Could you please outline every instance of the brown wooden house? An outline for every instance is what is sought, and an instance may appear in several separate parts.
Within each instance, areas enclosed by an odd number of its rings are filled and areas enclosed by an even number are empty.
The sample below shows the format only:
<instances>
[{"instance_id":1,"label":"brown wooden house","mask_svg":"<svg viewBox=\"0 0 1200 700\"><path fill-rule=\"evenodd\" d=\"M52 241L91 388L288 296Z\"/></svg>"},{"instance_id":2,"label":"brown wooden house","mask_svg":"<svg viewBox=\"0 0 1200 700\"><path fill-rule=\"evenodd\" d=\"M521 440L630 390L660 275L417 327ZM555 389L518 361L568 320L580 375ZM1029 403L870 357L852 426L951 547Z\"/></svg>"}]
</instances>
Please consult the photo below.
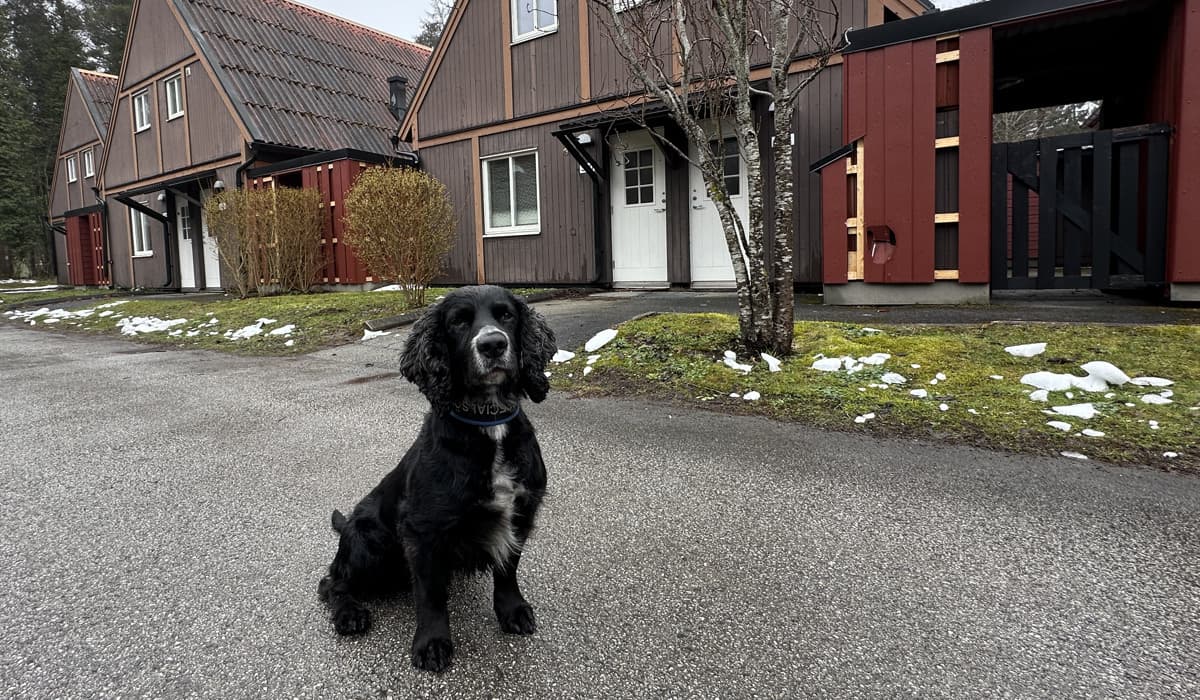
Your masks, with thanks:
<instances>
[{"instance_id":1,"label":"brown wooden house","mask_svg":"<svg viewBox=\"0 0 1200 700\"><path fill-rule=\"evenodd\" d=\"M59 283L74 285L107 285L109 280L106 264L103 205L97 186L98 167L102 160L104 139L117 83L117 76L77 68L71 68L55 166L51 184L49 220L54 231L54 249Z\"/></svg>"},{"instance_id":2,"label":"brown wooden house","mask_svg":"<svg viewBox=\"0 0 1200 700\"><path fill-rule=\"evenodd\" d=\"M1173 300L1200 301L1200 248L1193 243L1200 202L1200 0L995 0L850 33L842 77L844 147L814 165L822 174L824 197L824 288L827 301L850 303L985 302L1000 289L1154 289ZM1016 142L995 142L993 115L1071 104L1099 105L1099 112L1075 133L1039 136Z\"/></svg>"},{"instance_id":3,"label":"brown wooden house","mask_svg":"<svg viewBox=\"0 0 1200 700\"><path fill-rule=\"evenodd\" d=\"M596 8L584 0L458 0L398 135L417 150L424 168L445 183L460 213L456 244L448 266L447 281L461 283L605 284L620 287L732 287L733 270L715 209L707 200L698 171L662 148L644 128L614 115L636 91ZM821 283L820 190L818 177L808 174L808 164L842 144L842 60L840 55L801 96L794 125L796 188L796 283ZM924 13L934 8L924 0L840 0L841 27L867 27ZM667 135L674 126L664 113L649 125ZM798 73L811 68L814 61L799 56L791 68ZM731 158L731 175L745 179L744 166Z\"/></svg>"},{"instance_id":4,"label":"brown wooden house","mask_svg":"<svg viewBox=\"0 0 1200 700\"><path fill-rule=\"evenodd\" d=\"M329 223L323 243L331 264L325 275L329 284L359 284L368 281L363 269L337 238L341 196L360 167L390 159L415 162L407 145L394 140L400 115L428 61L430 49L288 0L135 0L100 173L108 219L112 281L118 288L211 289L222 287L218 250L205 225L201 205L216 190L245 186L312 186L328 195Z\"/></svg>"}]
</instances>

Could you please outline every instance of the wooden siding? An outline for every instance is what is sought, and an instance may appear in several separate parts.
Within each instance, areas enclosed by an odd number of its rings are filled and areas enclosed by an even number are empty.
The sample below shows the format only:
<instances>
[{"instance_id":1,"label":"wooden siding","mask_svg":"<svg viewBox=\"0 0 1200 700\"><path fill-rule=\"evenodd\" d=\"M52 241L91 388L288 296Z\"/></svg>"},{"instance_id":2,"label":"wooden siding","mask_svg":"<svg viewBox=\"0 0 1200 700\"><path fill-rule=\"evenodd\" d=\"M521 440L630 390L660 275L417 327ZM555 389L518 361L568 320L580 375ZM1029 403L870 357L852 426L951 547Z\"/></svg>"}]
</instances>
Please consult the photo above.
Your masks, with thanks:
<instances>
[{"instance_id":1,"label":"wooden siding","mask_svg":"<svg viewBox=\"0 0 1200 700\"><path fill-rule=\"evenodd\" d=\"M92 121L89 111L79 91L74 79L71 79L68 91L68 98L62 124L62 134L60 148L60 154L79 149L83 146L100 140L100 135Z\"/></svg>"},{"instance_id":2,"label":"wooden siding","mask_svg":"<svg viewBox=\"0 0 1200 700\"><path fill-rule=\"evenodd\" d=\"M162 174L159 165L159 140L162 126L153 108L153 102L151 102L151 128L132 134L133 139L137 171L137 180L147 179Z\"/></svg>"},{"instance_id":3,"label":"wooden siding","mask_svg":"<svg viewBox=\"0 0 1200 700\"><path fill-rule=\"evenodd\" d=\"M961 83L960 162L959 210L959 281L966 283L987 283L990 277L991 186L992 114L992 35L990 27L963 33L960 38Z\"/></svg>"},{"instance_id":4,"label":"wooden siding","mask_svg":"<svg viewBox=\"0 0 1200 700\"><path fill-rule=\"evenodd\" d=\"M135 21L130 31L130 36L137 39L127 47L127 55L122 67L122 79L121 90L131 88L162 69L184 59L192 54L191 45L168 5L169 0L143 0L137 3Z\"/></svg>"},{"instance_id":5,"label":"wooden siding","mask_svg":"<svg viewBox=\"0 0 1200 700\"><path fill-rule=\"evenodd\" d=\"M188 166L188 143L187 125L188 119L183 116L167 121L168 109L166 95L166 84L165 80L156 81L155 90L157 104L157 126L162 155L162 168L164 173L183 168ZM187 101L184 102L185 116L187 111Z\"/></svg>"},{"instance_id":6,"label":"wooden siding","mask_svg":"<svg viewBox=\"0 0 1200 700\"><path fill-rule=\"evenodd\" d=\"M819 284L822 280L822 188L820 175L809 171L809 165L843 145L842 128L842 94L843 66L835 65L826 68L805 90L798 98L794 123L795 142L793 146L794 205L793 222L796 231L794 257L794 278L798 284Z\"/></svg>"},{"instance_id":7,"label":"wooden siding","mask_svg":"<svg viewBox=\"0 0 1200 700\"><path fill-rule=\"evenodd\" d=\"M536 148L538 153L539 201L541 232L532 236L492 237L484 239L484 268L487 281L493 283L589 283L595 276L592 187L590 177L580 173L578 165L551 134L555 126L548 125L499 134L480 139L480 158L527 148Z\"/></svg>"},{"instance_id":8,"label":"wooden siding","mask_svg":"<svg viewBox=\"0 0 1200 700\"><path fill-rule=\"evenodd\" d=\"M476 281L476 243L475 220L476 194L474 190L472 169L479 166L472 162L470 140L464 140L420 150L425 170L444 184L457 216L455 242L446 263L443 275L438 279L450 283L464 283Z\"/></svg>"},{"instance_id":9,"label":"wooden siding","mask_svg":"<svg viewBox=\"0 0 1200 700\"><path fill-rule=\"evenodd\" d=\"M1200 101L1194 97L1200 94L1200 0L1181 0L1183 8L1176 16L1181 25L1181 35L1178 41L1179 71L1174 122L1176 128L1171 153L1172 175L1167 270L1166 281L1174 283L1200 283L1200 247L1194 244L1194 228L1200 217Z\"/></svg>"},{"instance_id":10,"label":"wooden siding","mask_svg":"<svg viewBox=\"0 0 1200 700\"><path fill-rule=\"evenodd\" d=\"M184 69L185 95L192 163L200 164L240 154L243 146L238 124L220 96L217 87L199 62L193 62Z\"/></svg>"},{"instance_id":11,"label":"wooden siding","mask_svg":"<svg viewBox=\"0 0 1200 700\"><path fill-rule=\"evenodd\" d=\"M553 33L511 46L513 116L520 117L580 103L580 71L570 69L579 65L578 2L584 0L558 0L559 28Z\"/></svg>"},{"instance_id":12,"label":"wooden siding","mask_svg":"<svg viewBox=\"0 0 1200 700\"><path fill-rule=\"evenodd\" d=\"M679 158L673 163L668 159L665 172L666 216L668 263L668 280L670 284L689 284L691 280L690 216L691 212L691 164ZM603 162L609 162L609 157ZM669 147L662 147L664 151Z\"/></svg>"},{"instance_id":13,"label":"wooden siding","mask_svg":"<svg viewBox=\"0 0 1200 700\"><path fill-rule=\"evenodd\" d=\"M503 43L501 25L509 22L509 2L492 0L474 0L468 4L448 47L435 77L437 85L431 87L419 108L418 127L421 138L428 138L436 135L503 119L505 103L502 52L510 49ZM560 31L570 29L560 24Z\"/></svg>"},{"instance_id":14,"label":"wooden siding","mask_svg":"<svg viewBox=\"0 0 1200 700\"><path fill-rule=\"evenodd\" d=\"M129 96L119 99L114 108L114 119L107 145L108 150L106 157L102 179L106 190L122 184L128 183L136 179L132 134L132 121Z\"/></svg>"}]
</instances>

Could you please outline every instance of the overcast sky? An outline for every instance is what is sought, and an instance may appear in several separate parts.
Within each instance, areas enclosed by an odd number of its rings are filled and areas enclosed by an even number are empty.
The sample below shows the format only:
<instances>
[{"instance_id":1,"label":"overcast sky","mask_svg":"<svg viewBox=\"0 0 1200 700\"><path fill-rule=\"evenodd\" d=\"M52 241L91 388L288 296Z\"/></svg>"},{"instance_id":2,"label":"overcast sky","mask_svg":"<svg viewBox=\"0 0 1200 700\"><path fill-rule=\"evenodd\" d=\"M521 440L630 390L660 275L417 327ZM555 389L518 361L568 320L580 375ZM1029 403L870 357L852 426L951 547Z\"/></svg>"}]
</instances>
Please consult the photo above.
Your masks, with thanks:
<instances>
[{"instance_id":1,"label":"overcast sky","mask_svg":"<svg viewBox=\"0 0 1200 700\"><path fill-rule=\"evenodd\" d=\"M382 2L378 0L302 0L303 3L402 38L411 39L419 32L420 22L425 16L430 6L430 0L400 0L400 2ZM980 0L934 0L934 4L943 9L948 9Z\"/></svg>"}]
</instances>

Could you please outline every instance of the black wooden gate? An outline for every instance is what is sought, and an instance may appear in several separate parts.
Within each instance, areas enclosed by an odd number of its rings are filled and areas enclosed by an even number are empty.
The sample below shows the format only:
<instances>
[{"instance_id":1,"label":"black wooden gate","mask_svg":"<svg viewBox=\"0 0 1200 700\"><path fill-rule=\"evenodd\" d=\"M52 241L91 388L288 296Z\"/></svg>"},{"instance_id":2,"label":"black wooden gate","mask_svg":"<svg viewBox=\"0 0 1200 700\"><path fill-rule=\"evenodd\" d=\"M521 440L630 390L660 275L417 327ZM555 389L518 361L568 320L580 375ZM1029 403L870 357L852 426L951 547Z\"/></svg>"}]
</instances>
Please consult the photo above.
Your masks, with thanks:
<instances>
[{"instance_id":1,"label":"black wooden gate","mask_svg":"<svg viewBox=\"0 0 1200 700\"><path fill-rule=\"evenodd\" d=\"M995 289L1107 288L1163 284L1165 275L1170 126L1158 124L993 145L992 154L991 288Z\"/></svg>"}]
</instances>

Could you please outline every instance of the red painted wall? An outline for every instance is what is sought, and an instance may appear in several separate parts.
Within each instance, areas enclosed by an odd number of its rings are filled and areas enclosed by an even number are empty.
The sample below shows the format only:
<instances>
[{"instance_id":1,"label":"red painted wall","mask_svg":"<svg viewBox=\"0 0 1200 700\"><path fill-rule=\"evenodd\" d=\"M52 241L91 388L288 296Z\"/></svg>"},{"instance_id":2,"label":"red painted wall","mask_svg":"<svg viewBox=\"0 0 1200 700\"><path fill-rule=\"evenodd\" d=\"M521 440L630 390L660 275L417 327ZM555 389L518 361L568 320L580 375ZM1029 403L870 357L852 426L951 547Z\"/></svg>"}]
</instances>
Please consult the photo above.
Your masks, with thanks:
<instances>
[{"instance_id":1,"label":"red painted wall","mask_svg":"<svg viewBox=\"0 0 1200 700\"><path fill-rule=\"evenodd\" d=\"M992 39L990 27L962 33L960 39L960 87L959 212L959 281L966 283L985 283L989 281L990 191L991 179L992 117Z\"/></svg>"},{"instance_id":2,"label":"red painted wall","mask_svg":"<svg viewBox=\"0 0 1200 700\"><path fill-rule=\"evenodd\" d=\"M1178 72L1178 83L1176 116L1172 121L1175 131L1172 146L1172 168L1166 278L1168 282L1187 283L1200 283L1200 245L1196 244L1196 231L1200 216L1200 0L1179 0L1184 9L1176 15L1181 21Z\"/></svg>"}]
</instances>

